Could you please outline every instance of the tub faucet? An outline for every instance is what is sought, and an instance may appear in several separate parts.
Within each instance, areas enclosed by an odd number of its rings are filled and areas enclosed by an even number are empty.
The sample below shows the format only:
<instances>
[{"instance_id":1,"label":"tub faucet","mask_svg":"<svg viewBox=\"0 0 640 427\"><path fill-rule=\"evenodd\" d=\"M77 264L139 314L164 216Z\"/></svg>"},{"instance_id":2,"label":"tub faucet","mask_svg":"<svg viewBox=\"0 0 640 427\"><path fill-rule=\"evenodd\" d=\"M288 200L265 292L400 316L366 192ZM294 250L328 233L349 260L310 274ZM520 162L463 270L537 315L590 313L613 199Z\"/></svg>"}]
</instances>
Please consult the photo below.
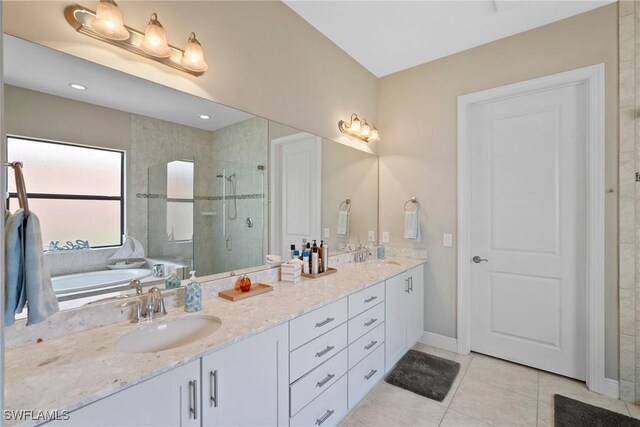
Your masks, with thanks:
<instances>
[{"instance_id":1,"label":"tub faucet","mask_svg":"<svg viewBox=\"0 0 640 427\"><path fill-rule=\"evenodd\" d=\"M136 290L136 295L142 295L143 293L141 282L139 280L135 279L135 280L130 281L129 286L131 288L135 288Z\"/></svg>"}]
</instances>

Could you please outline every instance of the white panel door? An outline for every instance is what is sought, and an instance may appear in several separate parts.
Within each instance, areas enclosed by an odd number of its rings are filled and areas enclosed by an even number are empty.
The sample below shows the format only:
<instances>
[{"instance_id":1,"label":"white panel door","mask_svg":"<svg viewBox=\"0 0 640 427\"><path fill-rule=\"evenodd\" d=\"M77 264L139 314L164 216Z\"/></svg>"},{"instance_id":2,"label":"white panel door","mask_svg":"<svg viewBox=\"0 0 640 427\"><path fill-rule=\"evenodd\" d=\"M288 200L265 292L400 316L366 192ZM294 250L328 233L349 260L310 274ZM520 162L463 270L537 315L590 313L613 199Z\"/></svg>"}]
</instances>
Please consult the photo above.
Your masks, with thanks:
<instances>
[{"instance_id":1,"label":"white panel door","mask_svg":"<svg viewBox=\"0 0 640 427\"><path fill-rule=\"evenodd\" d=\"M412 348L424 334L424 266L421 265L412 269L408 272L409 276L409 292L406 296L407 300L407 349Z\"/></svg>"},{"instance_id":2,"label":"white panel door","mask_svg":"<svg viewBox=\"0 0 640 427\"><path fill-rule=\"evenodd\" d=\"M584 380L586 376L586 343L584 314L586 306L586 243L584 238L586 195L585 177L586 129L585 85L576 84L491 101L473 106L470 112L471 164L471 254L481 259L471 263L471 350L480 352L567 376Z\"/></svg>"},{"instance_id":3,"label":"white panel door","mask_svg":"<svg viewBox=\"0 0 640 427\"><path fill-rule=\"evenodd\" d=\"M202 358L202 425L207 427L220 426L288 426L288 395L289 383L288 379L289 363L288 325L284 324L267 330Z\"/></svg>"},{"instance_id":4,"label":"white panel door","mask_svg":"<svg viewBox=\"0 0 640 427\"><path fill-rule=\"evenodd\" d=\"M410 291L409 290L408 274L404 273L386 280L385 291L385 347L386 359L385 370L388 371L394 366L407 351L407 295Z\"/></svg>"},{"instance_id":5,"label":"white panel door","mask_svg":"<svg viewBox=\"0 0 640 427\"><path fill-rule=\"evenodd\" d=\"M273 199L274 209L274 220L278 222L275 231L274 242L278 242L274 248L281 255L285 254L292 243L299 249L303 238L309 240L320 238L321 192L321 140L317 137L303 132L274 141L274 172L275 178Z\"/></svg>"}]
</instances>

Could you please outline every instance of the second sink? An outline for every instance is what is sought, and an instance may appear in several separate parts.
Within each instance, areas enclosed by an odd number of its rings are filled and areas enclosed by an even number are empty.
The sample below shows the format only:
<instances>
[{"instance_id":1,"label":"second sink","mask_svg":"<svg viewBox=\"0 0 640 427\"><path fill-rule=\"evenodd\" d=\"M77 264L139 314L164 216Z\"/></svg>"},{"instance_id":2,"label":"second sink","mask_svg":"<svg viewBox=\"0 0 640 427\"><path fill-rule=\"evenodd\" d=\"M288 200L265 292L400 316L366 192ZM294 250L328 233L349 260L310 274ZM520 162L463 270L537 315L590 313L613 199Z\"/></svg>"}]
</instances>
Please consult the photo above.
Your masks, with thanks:
<instances>
[{"instance_id":1,"label":"second sink","mask_svg":"<svg viewBox=\"0 0 640 427\"><path fill-rule=\"evenodd\" d=\"M146 324L135 329L121 336L114 344L115 349L121 352L128 353L152 353L170 349L193 343L210 335L216 331L221 325L221 321L215 317L209 316L199 316L195 317L188 317Z\"/></svg>"}]
</instances>

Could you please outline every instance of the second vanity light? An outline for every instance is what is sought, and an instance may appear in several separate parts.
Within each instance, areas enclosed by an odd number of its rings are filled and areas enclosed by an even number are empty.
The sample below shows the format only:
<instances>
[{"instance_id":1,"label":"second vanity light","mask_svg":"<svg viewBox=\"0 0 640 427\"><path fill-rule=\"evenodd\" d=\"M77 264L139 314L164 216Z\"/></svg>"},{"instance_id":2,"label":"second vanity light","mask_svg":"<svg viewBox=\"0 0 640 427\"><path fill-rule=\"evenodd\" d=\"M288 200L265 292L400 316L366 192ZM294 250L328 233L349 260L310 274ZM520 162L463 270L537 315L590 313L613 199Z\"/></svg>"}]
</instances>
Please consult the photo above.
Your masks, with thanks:
<instances>
[{"instance_id":1,"label":"second vanity light","mask_svg":"<svg viewBox=\"0 0 640 427\"><path fill-rule=\"evenodd\" d=\"M144 33L124 25L121 12L114 0L101 0L95 12L78 5L68 6L65 10L65 17L68 23L77 31L88 36L120 47L144 57L158 61L179 70L198 76L202 75L209 67L204 59L204 53L201 45L193 32L189 34L186 46L183 51L168 44L166 33L156 13L152 13Z\"/></svg>"},{"instance_id":2,"label":"second vanity light","mask_svg":"<svg viewBox=\"0 0 640 427\"><path fill-rule=\"evenodd\" d=\"M378 131L375 125L371 125L364 119L360 120L355 113L351 115L349 123L340 119L338 127L341 132L351 137L353 137L365 142L379 142L380 139Z\"/></svg>"}]
</instances>

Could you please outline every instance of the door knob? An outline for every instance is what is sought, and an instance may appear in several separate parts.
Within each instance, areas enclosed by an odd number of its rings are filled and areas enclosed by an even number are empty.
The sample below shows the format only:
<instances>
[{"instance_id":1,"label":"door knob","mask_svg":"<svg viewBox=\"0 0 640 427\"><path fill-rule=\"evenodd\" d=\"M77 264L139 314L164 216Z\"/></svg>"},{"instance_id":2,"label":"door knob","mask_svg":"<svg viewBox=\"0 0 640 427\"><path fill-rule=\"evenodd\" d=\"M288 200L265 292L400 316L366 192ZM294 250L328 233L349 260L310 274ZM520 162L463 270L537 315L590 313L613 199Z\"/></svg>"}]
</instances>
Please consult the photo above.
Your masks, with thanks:
<instances>
[{"instance_id":1,"label":"door knob","mask_svg":"<svg viewBox=\"0 0 640 427\"><path fill-rule=\"evenodd\" d=\"M488 262L488 260L486 259L481 258L478 256L474 256L472 259L473 262L478 264L484 261L484 262Z\"/></svg>"}]
</instances>

